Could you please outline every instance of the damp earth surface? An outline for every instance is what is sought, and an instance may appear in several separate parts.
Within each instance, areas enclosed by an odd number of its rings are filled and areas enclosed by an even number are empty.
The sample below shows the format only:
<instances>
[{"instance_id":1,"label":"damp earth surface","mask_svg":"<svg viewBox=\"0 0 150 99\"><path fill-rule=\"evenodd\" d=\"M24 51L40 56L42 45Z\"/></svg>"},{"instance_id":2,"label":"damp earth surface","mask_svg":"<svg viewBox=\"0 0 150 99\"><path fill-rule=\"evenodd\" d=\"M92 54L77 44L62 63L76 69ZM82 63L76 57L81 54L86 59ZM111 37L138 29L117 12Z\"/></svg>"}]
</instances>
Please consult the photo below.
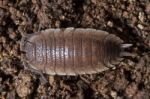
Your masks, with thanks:
<instances>
[{"instance_id":1,"label":"damp earth surface","mask_svg":"<svg viewBox=\"0 0 150 99\"><path fill-rule=\"evenodd\" d=\"M5 98L24 99L34 98L55 99L150 99L150 32L150 2L147 0L93 0L0 0L0 98L5 99ZM83 28L92 28L106 31L119 37L125 42L133 45L132 47L126 50L133 54L130 56L123 57L122 61L117 65L115 69L110 69L106 71L97 74L72 76L53 76L44 74L45 78L48 80L48 84L41 83L40 79L40 75L32 72L24 68L21 58L20 42L22 37L22 35L35 33L35 32L51 28L68 28L66 27Z\"/></svg>"}]
</instances>

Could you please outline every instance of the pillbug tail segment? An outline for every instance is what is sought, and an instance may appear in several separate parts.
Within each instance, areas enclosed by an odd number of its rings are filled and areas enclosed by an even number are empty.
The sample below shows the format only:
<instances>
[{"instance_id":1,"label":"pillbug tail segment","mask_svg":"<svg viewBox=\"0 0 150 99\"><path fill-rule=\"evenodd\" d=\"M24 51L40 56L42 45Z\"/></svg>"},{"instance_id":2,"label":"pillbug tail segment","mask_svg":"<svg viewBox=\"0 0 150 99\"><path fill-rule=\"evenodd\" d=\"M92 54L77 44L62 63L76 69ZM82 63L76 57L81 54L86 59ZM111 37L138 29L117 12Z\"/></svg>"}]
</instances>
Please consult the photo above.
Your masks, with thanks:
<instances>
[{"instance_id":1,"label":"pillbug tail segment","mask_svg":"<svg viewBox=\"0 0 150 99\"><path fill-rule=\"evenodd\" d=\"M126 48L131 48L129 47L133 46L133 44L121 44L121 50L122 50L120 54L120 57L128 56L132 56L132 54L128 52L125 51Z\"/></svg>"},{"instance_id":2,"label":"pillbug tail segment","mask_svg":"<svg viewBox=\"0 0 150 99\"><path fill-rule=\"evenodd\" d=\"M129 56L133 56L133 54L128 52L121 52L120 55L120 57Z\"/></svg>"},{"instance_id":3,"label":"pillbug tail segment","mask_svg":"<svg viewBox=\"0 0 150 99\"><path fill-rule=\"evenodd\" d=\"M134 45L132 44L123 44L122 43L121 48L125 49L123 48L128 48Z\"/></svg>"},{"instance_id":4,"label":"pillbug tail segment","mask_svg":"<svg viewBox=\"0 0 150 99\"><path fill-rule=\"evenodd\" d=\"M118 62L119 57L120 59L120 54L122 51L121 45L123 44L123 40L122 39L118 37L113 34L110 34L106 37L105 38L103 42L104 42L103 50L102 54L104 54L103 57L105 65L106 64L110 63L111 64L117 64ZM110 66L111 65L107 66L110 67Z\"/></svg>"}]
</instances>

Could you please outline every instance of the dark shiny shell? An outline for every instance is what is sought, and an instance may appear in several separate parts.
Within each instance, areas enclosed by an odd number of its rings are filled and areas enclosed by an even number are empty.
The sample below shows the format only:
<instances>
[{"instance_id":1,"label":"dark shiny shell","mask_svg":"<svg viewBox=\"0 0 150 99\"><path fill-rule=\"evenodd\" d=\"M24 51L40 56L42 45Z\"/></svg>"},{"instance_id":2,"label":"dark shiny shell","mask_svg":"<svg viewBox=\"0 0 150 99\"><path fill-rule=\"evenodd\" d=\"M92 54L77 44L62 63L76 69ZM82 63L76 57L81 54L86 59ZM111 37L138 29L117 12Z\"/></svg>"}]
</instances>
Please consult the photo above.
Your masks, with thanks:
<instances>
[{"instance_id":1,"label":"dark shiny shell","mask_svg":"<svg viewBox=\"0 0 150 99\"><path fill-rule=\"evenodd\" d=\"M33 68L37 70L43 71L45 73L52 75L58 74L59 75L67 75L86 74L90 74L100 72L108 69L108 67L111 67L111 64L116 61L119 56L121 52L121 45L123 42L121 39L116 36L112 34L110 34L104 31L94 29L90 29L76 28L78 29L72 28L68 28L64 29L49 29L39 32L41 33L36 33L22 40L23 42L21 45L21 50L25 51L26 53L24 57L24 58L29 65Z\"/></svg>"}]
</instances>

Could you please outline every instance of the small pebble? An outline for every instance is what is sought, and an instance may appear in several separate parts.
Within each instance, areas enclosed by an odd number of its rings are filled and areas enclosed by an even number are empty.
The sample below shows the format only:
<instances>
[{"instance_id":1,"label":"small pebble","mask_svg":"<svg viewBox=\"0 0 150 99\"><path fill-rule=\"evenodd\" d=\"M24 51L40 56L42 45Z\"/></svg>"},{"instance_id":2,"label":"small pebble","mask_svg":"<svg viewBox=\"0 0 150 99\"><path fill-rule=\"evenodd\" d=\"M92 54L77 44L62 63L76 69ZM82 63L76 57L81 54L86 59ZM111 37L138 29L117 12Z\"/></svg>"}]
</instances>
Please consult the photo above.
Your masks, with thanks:
<instances>
[{"instance_id":1,"label":"small pebble","mask_svg":"<svg viewBox=\"0 0 150 99\"><path fill-rule=\"evenodd\" d=\"M16 80L15 84L16 82L16 91L18 95L18 96L22 97L22 98L27 96L32 93L33 89L33 84L32 79L30 75L23 72L21 72L18 76L20 77Z\"/></svg>"},{"instance_id":2,"label":"small pebble","mask_svg":"<svg viewBox=\"0 0 150 99\"><path fill-rule=\"evenodd\" d=\"M108 26L113 27L113 22L109 21L107 23Z\"/></svg>"},{"instance_id":3,"label":"small pebble","mask_svg":"<svg viewBox=\"0 0 150 99\"><path fill-rule=\"evenodd\" d=\"M116 91L111 91L111 97L112 95L113 99L116 99L117 98L117 94Z\"/></svg>"},{"instance_id":4,"label":"small pebble","mask_svg":"<svg viewBox=\"0 0 150 99\"><path fill-rule=\"evenodd\" d=\"M11 32L13 33L10 33L9 37L12 39L14 39L18 36L17 35L15 32Z\"/></svg>"},{"instance_id":5,"label":"small pebble","mask_svg":"<svg viewBox=\"0 0 150 99\"><path fill-rule=\"evenodd\" d=\"M134 83L132 83L126 87L125 93L127 94L128 98L132 98L132 96L136 94L137 88L136 84Z\"/></svg>"},{"instance_id":6,"label":"small pebble","mask_svg":"<svg viewBox=\"0 0 150 99\"><path fill-rule=\"evenodd\" d=\"M144 13L143 12L139 12L139 16L138 17L141 22L144 22Z\"/></svg>"},{"instance_id":7,"label":"small pebble","mask_svg":"<svg viewBox=\"0 0 150 99\"><path fill-rule=\"evenodd\" d=\"M2 39L2 43L5 44L7 42L5 37L3 36L0 38Z\"/></svg>"},{"instance_id":8,"label":"small pebble","mask_svg":"<svg viewBox=\"0 0 150 99\"><path fill-rule=\"evenodd\" d=\"M124 11L122 16L125 18L128 18L129 16L127 11Z\"/></svg>"},{"instance_id":9,"label":"small pebble","mask_svg":"<svg viewBox=\"0 0 150 99\"><path fill-rule=\"evenodd\" d=\"M142 30L143 29L144 29L143 25L139 24L138 23L137 27Z\"/></svg>"}]
</instances>

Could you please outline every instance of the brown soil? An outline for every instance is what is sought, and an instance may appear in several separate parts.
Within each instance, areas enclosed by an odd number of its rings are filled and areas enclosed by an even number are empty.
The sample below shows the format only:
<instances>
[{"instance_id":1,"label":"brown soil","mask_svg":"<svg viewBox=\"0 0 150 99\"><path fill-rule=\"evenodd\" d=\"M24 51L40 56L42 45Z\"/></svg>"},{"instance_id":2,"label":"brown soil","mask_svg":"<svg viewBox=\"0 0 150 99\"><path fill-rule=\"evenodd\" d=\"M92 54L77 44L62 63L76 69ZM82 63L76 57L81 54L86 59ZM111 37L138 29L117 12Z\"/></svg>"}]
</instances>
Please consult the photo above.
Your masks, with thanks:
<instances>
[{"instance_id":1,"label":"brown soil","mask_svg":"<svg viewBox=\"0 0 150 99\"><path fill-rule=\"evenodd\" d=\"M56 99L150 99L150 32L150 2L147 0L0 0L0 98L2 99L6 98L11 99L29 98ZM66 28L64 27L87 28L92 28L104 30L117 35L121 38L128 43L132 43L134 46L127 50L134 55L129 57L124 57L123 61L119 64L115 70L109 70L102 73L92 75L74 76L76 77L64 76L51 76L45 75L49 82L46 86L40 83L39 76L29 71L24 70L20 56L19 42L22 38L21 34L28 33L32 33L49 28Z\"/></svg>"}]
</instances>

